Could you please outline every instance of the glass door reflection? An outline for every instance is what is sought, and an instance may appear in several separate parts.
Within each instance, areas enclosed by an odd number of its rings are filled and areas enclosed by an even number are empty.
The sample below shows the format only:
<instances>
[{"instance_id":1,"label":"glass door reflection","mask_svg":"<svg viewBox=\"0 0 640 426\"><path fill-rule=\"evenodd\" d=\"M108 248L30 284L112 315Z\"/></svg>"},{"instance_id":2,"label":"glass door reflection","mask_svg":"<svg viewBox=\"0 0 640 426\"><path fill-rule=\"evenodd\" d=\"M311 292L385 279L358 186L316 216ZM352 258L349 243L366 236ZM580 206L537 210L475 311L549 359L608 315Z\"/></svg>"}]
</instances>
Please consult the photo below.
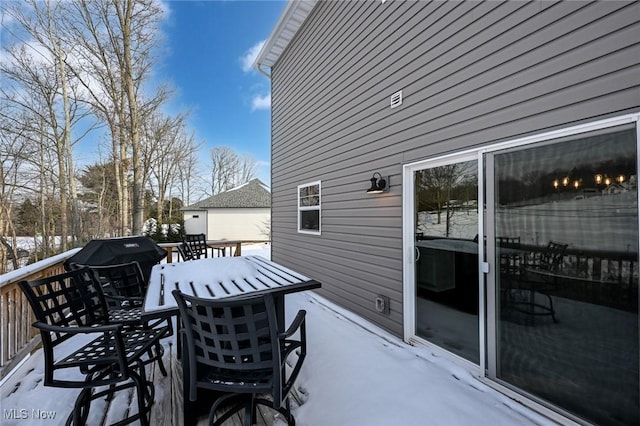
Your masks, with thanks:
<instances>
[{"instance_id":1,"label":"glass door reflection","mask_svg":"<svg viewBox=\"0 0 640 426\"><path fill-rule=\"evenodd\" d=\"M495 221L496 276L497 334L497 378L594 424L621 425L639 424L638 305L638 230L636 129L632 128L528 147L523 147L495 154L495 201L493 206Z\"/></svg>"},{"instance_id":2,"label":"glass door reflection","mask_svg":"<svg viewBox=\"0 0 640 426\"><path fill-rule=\"evenodd\" d=\"M476 364L479 364L478 309L479 298L478 283L478 240L477 236L478 222L478 183L477 160L421 169L414 173L415 236L416 260L415 278L416 292L416 335Z\"/></svg>"}]
</instances>

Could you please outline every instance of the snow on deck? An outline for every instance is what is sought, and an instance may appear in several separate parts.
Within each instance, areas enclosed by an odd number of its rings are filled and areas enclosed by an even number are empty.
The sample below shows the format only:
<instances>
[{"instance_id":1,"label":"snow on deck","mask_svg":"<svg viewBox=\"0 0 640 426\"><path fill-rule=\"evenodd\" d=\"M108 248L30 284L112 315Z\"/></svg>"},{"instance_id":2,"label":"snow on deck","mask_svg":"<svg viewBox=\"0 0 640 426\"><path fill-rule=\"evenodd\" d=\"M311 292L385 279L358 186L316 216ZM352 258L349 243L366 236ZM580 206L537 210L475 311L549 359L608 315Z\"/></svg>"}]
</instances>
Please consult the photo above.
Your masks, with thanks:
<instances>
[{"instance_id":1,"label":"snow on deck","mask_svg":"<svg viewBox=\"0 0 640 426\"><path fill-rule=\"evenodd\" d=\"M348 425L457 425L550 425L554 423L484 384L462 368L424 348L412 347L361 318L336 306L312 292L287 295L287 317L289 322L300 308L307 311L308 355L296 384L298 403L292 403L293 413L299 426ZM72 408L78 390L43 387L42 382L42 350L30 357L0 388L3 426L30 424L22 418L34 420L39 413L55 414L44 425L62 425ZM152 425L181 425L181 366L175 355L175 336L165 340L165 364L169 370L168 377L164 377L154 368L146 372L155 383L156 401L152 414ZM106 415L110 423L136 405L131 395L123 392L108 405L106 401L94 401L88 424L101 424ZM205 424L207 419L201 418L198 424ZM282 424L280 419L273 424Z\"/></svg>"}]
</instances>

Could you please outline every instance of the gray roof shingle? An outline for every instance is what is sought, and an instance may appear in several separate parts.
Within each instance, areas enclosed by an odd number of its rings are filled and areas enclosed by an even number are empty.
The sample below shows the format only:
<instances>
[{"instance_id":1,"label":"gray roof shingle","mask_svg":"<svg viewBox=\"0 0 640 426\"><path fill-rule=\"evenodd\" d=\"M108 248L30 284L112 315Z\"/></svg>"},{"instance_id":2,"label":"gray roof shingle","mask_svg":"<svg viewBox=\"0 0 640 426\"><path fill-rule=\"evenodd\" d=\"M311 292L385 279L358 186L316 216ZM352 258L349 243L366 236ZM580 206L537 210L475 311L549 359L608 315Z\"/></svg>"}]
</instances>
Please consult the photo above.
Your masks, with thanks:
<instances>
[{"instance_id":1,"label":"gray roof shingle","mask_svg":"<svg viewBox=\"0 0 640 426\"><path fill-rule=\"evenodd\" d=\"M269 208L271 205L271 194L269 188L258 179L253 179L247 183L197 202L189 206L183 207L182 210L188 210L214 208Z\"/></svg>"}]
</instances>

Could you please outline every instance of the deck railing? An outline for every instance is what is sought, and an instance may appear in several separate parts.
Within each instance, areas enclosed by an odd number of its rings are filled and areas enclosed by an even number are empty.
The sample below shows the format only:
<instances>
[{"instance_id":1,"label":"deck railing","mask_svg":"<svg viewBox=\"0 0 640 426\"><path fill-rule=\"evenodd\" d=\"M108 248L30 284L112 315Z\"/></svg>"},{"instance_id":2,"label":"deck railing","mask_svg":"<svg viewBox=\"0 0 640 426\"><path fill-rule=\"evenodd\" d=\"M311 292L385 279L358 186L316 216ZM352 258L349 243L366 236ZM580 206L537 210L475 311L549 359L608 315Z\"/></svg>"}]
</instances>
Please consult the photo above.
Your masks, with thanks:
<instances>
[{"instance_id":1,"label":"deck railing","mask_svg":"<svg viewBox=\"0 0 640 426\"><path fill-rule=\"evenodd\" d=\"M36 329L31 326L35 319L26 299L19 288L18 283L23 280L33 280L64 272L63 263L81 249L74 249L10 272L0 276L0 379L4 376L39 344L39 334Z\"/></svg>"},{"instance_id":2,"label":"deck railing","mask_svg":"<svg viewBox=\"0 0 640 426\"><path fill-rule=\"evenodd\" d=\"M636 313L638 312L638 285L639 281L638 254L634 252L629 252L575 249L569 248L565 250L557 272L554 277L555 287L550 294ZM525 253L523 257L525 263L535 263L532 259L544 252L547 247L524 245L518 247Z\"/></svg>"},{"instance_id":3,"label":"deck railing","mask_svg":"<svg viewBox=\"0 0 640 426\"><path fill-rule=\"evenodd\" d=\"M39 333L31 325L35 320L27 301L17 283L23 280L32 280L54 275L64 272L64 262L81 249L76 248L5 274L0 275L0 380L6 375L30 353L39 345ZM257 241L240 240L236 241L212 242L212 246L235 248L234 255L240 255L242 245L252 243L266 243L266 240ZM167 250L168 254L166 261L170 262L179 260L171 254L178 243L162 243L158 244Z\"/></svg>"}]
</instances>

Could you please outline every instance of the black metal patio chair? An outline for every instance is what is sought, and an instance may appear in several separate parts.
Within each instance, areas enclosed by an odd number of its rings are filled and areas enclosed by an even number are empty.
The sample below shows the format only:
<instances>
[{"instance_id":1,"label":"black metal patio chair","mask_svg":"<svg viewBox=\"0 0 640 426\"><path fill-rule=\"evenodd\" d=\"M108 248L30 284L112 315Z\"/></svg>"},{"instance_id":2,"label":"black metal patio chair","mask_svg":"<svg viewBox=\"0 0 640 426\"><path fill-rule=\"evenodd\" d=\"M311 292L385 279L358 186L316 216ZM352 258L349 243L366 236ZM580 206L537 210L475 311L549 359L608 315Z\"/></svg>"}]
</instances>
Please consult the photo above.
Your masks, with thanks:
<instances>
[{"instance_id":1,"label":"black metal patio chair","mask_svg":"<svg viewBox=\"0 0 640 426\"><path fill-rule=\"evenodd\" d=\"M183 242L188 248L192 255L194 259L206 258L210 256L208 256L209 249L206 242L206 237L204 233L199 234L185 234L183 237Z\"/></svg>"},{"instance_id":2,"label":"black metal patio chair","mask_svg":"<svg viewBox=\"0 0 640 426\"><path fill-rule=\"evenodd\" d=\"M101 266L88 266L94 273L101 284L108 308L109 323L120 323L128 327L158 328L162 329L162 337L167 337L173 334L171 318L165 318L154 321L143 321L142 316L144 297L148 283L144 279L140 266L137 260L121 264ZM149 358L146 363L157 362L162 375L167 375L162 359L164 352L163 346L159 342L149 354Z\"/></svg>"},{"instance_id":3,"label":"black metal patio chair","mask_svg":"<svg viewBox=\"0 0 640 426\"><path fill-rule=\"evenodd\" d=\"M44 354L44 386L82 389L65 424L86 425L91 401L103 397L112 397L113 393L135 387L139 411L114 424L123 425L138 421L143 425L150 424L147 417L154 400L154 387L146 378L144 360L151 348L159 343L163 330L158 328L126 327L122 324L109 323L108 309L100 283L88 267L41 279L20 282L19 286L26 296L37 320L33 325L40 330ZM81 373L81 378L75 379L77 372Z\"/></svg>"},{"instance_id":4,"label":"black metal patio chair","mask_svg":"<svg viewBox=\"0 0 640 426\"><path fill-rule=\"evenodd\" d=\"M196 402L199 389L207 389L224 393L213 402L209 415L209 425L219 425L244 408L244 425L254 425L257 405L268 406L285 416L289 425L296 425L291 413L288 396L299 373L306 355L306 332L305 319L306 311L300 310L287 330L278 330L274 297L269 294L216 300L197 298L174 290L173 294L177 301L186 342L183 360L184 380L188 382L189 395L183 397ZM287 374L287 358L294 353L298 356ZM230 409L216 419L216 412L226 404L232 404ZM291 338L299 329L299 340Z\"/></svg>"},{"instance_id":5,"label":"black metal patio chair","mask_svg":"<svg viewBox=\"0 0 640 426\"><path fill-rule=\"evenodd\" d=\"M194 255L189 246L186 242L183 241L180 245L177 246L177 250L179 254L181 261L187 261L196 259L195 255Z\"/></svg>"},{"instance_id":6,"label":"black metal patio chair","mask_svg":"<svg viewBox=\"0 0 640 426\"><path fill-rule=\"evenodd\" d=\"M554 323L558 322L553 303L552 293L556 290L564 256L569 245L550 241L544 249L520 260L521 262L515 282L516 284L514 288L509 289L505 299L507 309L526 314L534 318L538 316L551 316Z\"/></svg>"},{"instance_id":7,"label":"black metal patio chair","mask_svg":"<svg viewBox=\"0 0 640 426\"><path fill-rule=\"evenodd\" d=\"M199 234L185 234L183 237L183 245L178 250L182 249L188 258L192 259L209 258L209 252L212 258L215 250L217 251L218 257L222 256L226 256L226 247L209 247L206 240L206 236L203 232Z\"/></svg>"},{"instance_id":8,"label":"black metal patio chair","mask_svg":"<svg viewBox=\"0 0 640 426\"><path fill-rule=\"evenodd\" d=\"M518 250L520 249L520 236L516 237L496 237L496 245L499 250L500 273L504 276L511 278L517 277L519 275L521 264L521 254Z\"/></svg>"}]
</instances>

